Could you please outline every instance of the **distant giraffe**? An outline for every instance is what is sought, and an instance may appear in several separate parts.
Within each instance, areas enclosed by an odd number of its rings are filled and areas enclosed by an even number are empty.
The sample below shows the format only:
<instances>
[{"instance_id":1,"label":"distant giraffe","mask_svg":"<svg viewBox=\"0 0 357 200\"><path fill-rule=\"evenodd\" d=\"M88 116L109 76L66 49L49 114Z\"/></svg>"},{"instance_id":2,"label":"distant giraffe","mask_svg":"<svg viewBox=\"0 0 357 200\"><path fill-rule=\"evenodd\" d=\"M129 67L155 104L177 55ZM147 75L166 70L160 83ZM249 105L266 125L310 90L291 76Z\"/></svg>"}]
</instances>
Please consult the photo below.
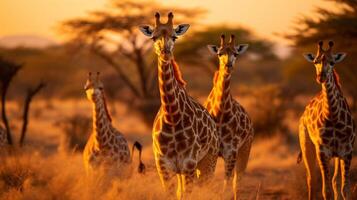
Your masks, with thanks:
<instances>
[{"instance_id":1,"label":"distant giraffe","mask_svg":"<svg viewBox=\"0 0 357 200\"><path fill-rule=\"evenodd\" d=\"M7 141L7 136L6 131L0 124L0 147L3 147L7 145L8 144Z\"/></svg>"},{"instance_id":2,"label":"distant giraffe","mask_svg":"<svg viewBox=\"0 0 357 200\"><path fill-rule=\"evenodd\" d=\"M252 122L248 114L245 110L232 96L230 90L230 82L232 70L237 56L245 52L248 47L247 43L235 46L235 38L232 34L229 43L225 43L225 36L221 34L221 43L219 47L215 45L208 45L209 50L218 56L220 65L218 70L215 74L213 83L213 87L209 96L204 105L216 121L220 139L220 146L219 155L222 156L225 162L225 187L232 181L233 169L234 171L234 178L233 183L234 199L237 199L238 182L247 165L249 157L251 145L253 140L254 134Z\"/></svg>"},{"instance_id":3,"label":"distant giraffe","mask_svg":"<svg viewBox=\"0 0 357 200\"><path fill-rule=\"evenodd\" d=\"M127 142L123 135L112 126L111 117L108 111L104 94L104 90L102 82L99 79L99 71L95 80L92 79L91 73L90 72L85 87L87 98L93 103L93 131L85 147L83 154L84 163L87 173L92 169L100 165L113 166L115 167L125 165L131 163L130 152ZM139 164L138 171L143 173L145 167L141 160L141 152L142 148L141 143L135 142L132 149L137 148L139 152Z\"/></svg>"},{"instance_id":4,"label":"distant giraffe","mask_svg":"<svg viewBox=\"0 0 357 200\"><path fill-rule=\"evenodd\" d=\"M350 110L347 102L342 93L337 73L334 68L335 64L343 60L345 53L332 54L333 41L329 41L329 49L323 50L323 42L318 42L318 48L316 56L310 53L303 55L307 60L315 64L317 78L315 79L322 87L321 93L314 97L307 106L300 120L299 129L299 136L302 155L307 172L307 182L309 199L314 199L315 182L317 177L315 173L316 159L320 168L322 179L322 194L324 199L331 199L331 187L329 167L329 162L332 157L335 161L335 170L332 182L334 193L334 198L338 199L337 179L340 165L342 178L341 182L341 191L343 199L349 199L350 192L350 177L349 172L352 156L353 146L355 138L356 127Z\"/></svg>"},{"instance_id":5,"label":"distant giraffe","mask_svg":"<svg viewBox=\"0 0 357 200\"><path fill-rule=\"evenodd\" d=\"M182 78L179 68L174 59L173 54L174 41L181 35L185 33L189 26L188 24L179 25L174 30L173 25L173 14L169 12L168 21L165 25L160 22L160 15L156 12L156 23L154 28L147 26L141 26L140 30L154 41L155 52L158 56L158 68L159 86L161 101L161 106L153 125L153 146L157 169L163 186L166 190L166 183L170 177L170 172L174 172L177 176L178 187L177 190L177 198L182 199L186 183L191 183L194 177L196 169L205 176L200 178L205 179L213 175L217 161L218 151L218 139L215 122L206 109L195 100L188 95L185 89L185 83Z\"/></svg>"}]
</instances>

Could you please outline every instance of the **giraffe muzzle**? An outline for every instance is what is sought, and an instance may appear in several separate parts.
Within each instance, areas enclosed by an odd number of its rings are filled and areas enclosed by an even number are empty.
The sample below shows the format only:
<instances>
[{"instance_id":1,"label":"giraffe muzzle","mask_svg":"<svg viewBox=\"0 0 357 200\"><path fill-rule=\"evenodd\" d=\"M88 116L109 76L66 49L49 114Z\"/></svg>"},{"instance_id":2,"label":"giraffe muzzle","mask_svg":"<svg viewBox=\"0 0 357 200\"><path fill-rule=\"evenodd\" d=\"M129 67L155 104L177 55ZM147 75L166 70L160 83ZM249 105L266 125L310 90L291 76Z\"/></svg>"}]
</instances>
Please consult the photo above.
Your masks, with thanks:
<instances>
[{"instance_id":1,"label":"giraffe muzzle","mask_svg":"<svg viewBox=\"0 0 357 200\"><path fill-rule=\"evenodd\" d=\"M166 48L162 50L161 53L162 54L164 55L171 54L171 52L169 48Z\"/></svg>"},{"instance_id":2,"label":"giraffe muzzle","mask_svg":"<svg viewBox=\"0 0 357 200\"><path fill-rule=\"evenodd\" d=\"M230 69L234 68L233 67L233 63L229 62L225 65L225 66Z\"/></svg>"},{"instance_id":3,"label":"giraffe muzzle","mask_svg":"<svg viewBox=\"0 0 357 200\"><path fill-rule=\"evenodd\" d=\"M170 50L166 49L165 51L165 49L161 51L161 57L165 60L169 60L172 56L172 54Z\"/></svg>"},{"instance_id":4,"label":"giraffe muzzle","mask_svg":"<svg viewBox=\"0 0 357 200\"><path fill-rule=\"evenodd\" d=\"M319 83L324 83L326 79L326 75L323 73L319 74L318 74L316 78L316 81Z\"/></svg>"}]
</instances>

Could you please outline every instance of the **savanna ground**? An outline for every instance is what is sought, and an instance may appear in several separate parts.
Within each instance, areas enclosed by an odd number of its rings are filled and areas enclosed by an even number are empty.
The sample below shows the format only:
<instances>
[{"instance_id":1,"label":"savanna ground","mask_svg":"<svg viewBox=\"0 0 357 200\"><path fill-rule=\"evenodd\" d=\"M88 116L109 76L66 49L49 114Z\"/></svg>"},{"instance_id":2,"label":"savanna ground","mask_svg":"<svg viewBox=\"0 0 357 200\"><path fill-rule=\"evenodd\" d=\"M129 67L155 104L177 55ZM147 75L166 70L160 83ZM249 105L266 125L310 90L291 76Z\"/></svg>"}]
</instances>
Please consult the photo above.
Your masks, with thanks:
<instances>
[{"instance_id":1,"label":"savanna ground","mask_svg":"<svg viewBox=\"0 0 357 200\"><path fill-rule=\"evenodd\" d=\"M162 190L153 159L151 144L151 133L150 128L140 121L127 107L117 103L109 103L110 109L113 116L115 126L124 134L131 144L138 139L144 146L143 159L147 167L146 175L139 175L135 169L125 174L132 174L130 178L120 178L109 180L99 171L96 178L87 178L84 171L80 149L88 136L90 127L91 107L90 103L83 98L82 100L41 100L34 102L26 145L21 149L17 149L1 158L0 173L0 199L134 199L175 199L175 192L173 187L167 194ZM296 130L297 122L295 115L284 120L292 130L289 137L278 134L268 137L258 137L254 142L246 174L241 182L241 199L306 199L305 176L303 164L296 164L297 152L298 151ZM223 161L219 160L214 180L207 185L195 186L192 193L188 195L188 199L220 199L223 182ZM17 111L17 104L10 102L8 107L10 119L15 122L21 118ZM352 190L356 190L357 170L357 159L354 159L352 170ZM62 125L67 119L76 120L71 128ZM18 124L13 122L13 130L18 131ZM136 154L134 158L133 169L137 166ZM256 109L250 107L246 104L249 110Z\"/></svg>"}]
</instances>

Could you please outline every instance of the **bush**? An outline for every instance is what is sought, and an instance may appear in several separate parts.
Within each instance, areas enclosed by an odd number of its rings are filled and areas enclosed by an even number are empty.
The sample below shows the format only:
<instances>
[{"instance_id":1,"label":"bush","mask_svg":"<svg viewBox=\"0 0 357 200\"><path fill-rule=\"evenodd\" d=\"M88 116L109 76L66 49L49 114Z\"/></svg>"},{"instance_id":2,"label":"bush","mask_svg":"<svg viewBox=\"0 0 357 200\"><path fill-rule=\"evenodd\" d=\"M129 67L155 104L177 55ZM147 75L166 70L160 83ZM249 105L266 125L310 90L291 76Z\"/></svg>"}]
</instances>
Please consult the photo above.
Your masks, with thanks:
<instances>
[{"instance_id":1,"label":"bush","mask_svg":"<svg viewBox=\"0 0 357 200\"><path fill-rule=\"evenodd\" d=\"M55 125L61 128L63 132L62 140L61 141L60 148L65 149L80 151L82 151L84 148L86 144L90 134L92 125L92 119L89 117L80 114L76 114L74 115L66 118L57 122L56 123Z\"/></svg>"},{"instance_id":2,"label":"bush","mask_svg":"<svg viewBox=\"0 0 357 200\"><path fill-rule=\"evenodd\" d=\"M288 130L284 124L284 120L286 112L285 109L284 100L282 99L281 90L279 86L275 85L268 85L266 86L262 86L255 89L250 94L252 98L250 106L251 108L249 112L252 118L255 134L258 135L270 136L274 134L279 133L285 132Z\"/></svg>"}]
</instances>

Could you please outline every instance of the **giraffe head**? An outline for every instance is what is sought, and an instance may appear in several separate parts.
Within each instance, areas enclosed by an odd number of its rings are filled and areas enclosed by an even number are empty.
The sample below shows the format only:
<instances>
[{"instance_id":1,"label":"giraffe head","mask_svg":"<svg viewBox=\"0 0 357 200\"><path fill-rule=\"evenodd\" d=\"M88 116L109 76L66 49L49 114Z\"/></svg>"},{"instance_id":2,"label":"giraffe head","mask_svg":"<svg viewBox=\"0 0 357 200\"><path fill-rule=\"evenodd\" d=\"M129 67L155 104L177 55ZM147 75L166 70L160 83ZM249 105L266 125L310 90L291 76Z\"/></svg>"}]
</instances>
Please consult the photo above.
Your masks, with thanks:
<instances>
[{"instance_id":1,"label":"giraffe head","mask_svg":"<svg viewBox=\"0 0 357 200\"><path fill-rule=\"evenodd\" d=\"M318 43L317 55L313 55L312 53L308 53L304 54L305 59L314 64L316 69L316 81L321 84L325 82L328 75L333 73L333 71L335 64L341 61L345 58L346 54L344 53L338 53L334 54L332 51L332 48L334 44L331 40L328 44L329 46L330 47L326 50L323 49L323 40Z\"/></svg>"},{"instance_id":2,"label":"giraffe head","mask_svg":"<svg viewBox=\"0 0 357 200\"><path fill-rule=\"evenodd\" d=\"M172 58L174 45L176 39L187 31L189 27L189 24L182 24L178 25L175 29L173 26L173 18L174 16L171 11L168 15L168 20L165 24L160 22L160 14L157 12L155 15L156 20L155 25L154 27L147 25L143 25L139 27L141 32L146 36L150 38L154 41L154 46L155 52L159 57L161 59L165 61L169 61Z\"/></svg>"},{"instance_id":3,"label":"giraffe head","mask_svg":"<svg viewBox=\"0 0 357 200\"><path fill-rule=\"evenodd\" d=\"M225 36L223 33L221 36L221 41L220 46L213 45L209 45L207 46L210 51L214 54L218 55L219 60L220 64L220 67L222 67L230 69L233 67L235 62L238 55L244 53L247 49L249 45L247 44L243 44L235 45L235 36L233 35L232 34L228 43L225 42Z\"/></svg>"},{"instance_id":4,"label":"giraffe head","mask_svg":"<svg viewBox=\"0 0 357 200\"><path fill-rule=\"evenodd\" d=\"M94 79L91 72L89 72L88 77L88 78L84 87L86 94L87 98L91 101L95 101L95 98L102 94L103 90L103 84L100 80L99 77L100 73L98 72L97 71L97 75Z\"/></svg>"}]
</instances>

